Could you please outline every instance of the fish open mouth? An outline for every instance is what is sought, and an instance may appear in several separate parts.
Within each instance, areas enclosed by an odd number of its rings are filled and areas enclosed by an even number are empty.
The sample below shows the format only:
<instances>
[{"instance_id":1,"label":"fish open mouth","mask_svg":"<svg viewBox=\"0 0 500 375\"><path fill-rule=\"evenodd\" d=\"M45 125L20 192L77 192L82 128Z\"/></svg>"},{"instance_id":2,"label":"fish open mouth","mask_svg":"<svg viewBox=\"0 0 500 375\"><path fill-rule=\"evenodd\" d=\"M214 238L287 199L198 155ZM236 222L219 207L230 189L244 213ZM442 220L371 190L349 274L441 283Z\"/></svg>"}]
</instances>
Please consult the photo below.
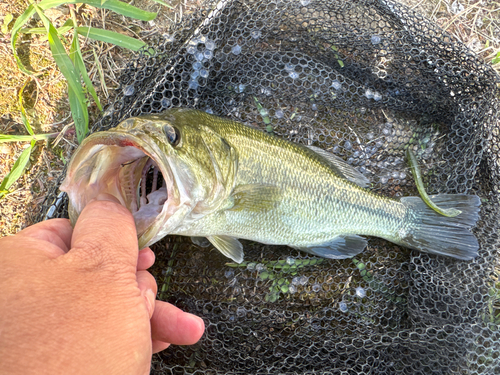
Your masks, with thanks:
<instances>
[{"instance_id":1,"label":"fish open mouth","mask_svg":"<svg viewBox=\"0 0 500 375\"><path fill-rule=\"evenodd\" d=\"M70 202L69 215L74 225L78 216L88 202L102 193L110 194L117 198L134 216L140 247L148 246L165 235L166 228L160 228L175 212L179 205L179 191L171 169L164 154L160 151L156 145L131 135L102 132L88 137L75 154L69 166L66 178L60 189L68 193Z\"/></svg>"}]
</instances>

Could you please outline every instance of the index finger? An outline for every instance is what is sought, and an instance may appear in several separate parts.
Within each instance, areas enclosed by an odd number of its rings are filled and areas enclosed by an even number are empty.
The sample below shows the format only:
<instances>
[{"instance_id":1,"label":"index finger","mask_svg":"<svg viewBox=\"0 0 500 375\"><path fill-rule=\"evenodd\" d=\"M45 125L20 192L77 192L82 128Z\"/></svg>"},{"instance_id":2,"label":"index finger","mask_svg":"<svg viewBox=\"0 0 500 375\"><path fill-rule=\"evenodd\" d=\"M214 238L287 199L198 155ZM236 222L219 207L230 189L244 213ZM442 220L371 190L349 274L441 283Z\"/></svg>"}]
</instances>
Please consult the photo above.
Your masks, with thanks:
<instances>
[{"instance_id":1,"label":"index finger","mask_svg":"<svg viewBox=\"0 0 500 375\"><path fill-rule=\"evenodd\" d=\"M46 221L40 222L26 228L19 232L16 236L28 237L54 244L62 251L52 255L56 256L61 255L69 250L71 242L72 230L70 223L68 219L51 219Z\"/></svg>"},{"instance_id":2,"label":"index finger","mask_svg":"<svg viewBox=\"0 0 500 375\"><path fill-rule=\"evenodd\" d=\"M134 273L137 264L138 252L138 243L136 230L134 220L132 215L125 207L121 206L115 198L108 194L102 194L97 197L95 201L91 201L83 210L79 216L73 231L70 253L74 256L78 256L84 260L101 266L108 264L120 264L133 267Z\"/></svg>"}]
</instances>

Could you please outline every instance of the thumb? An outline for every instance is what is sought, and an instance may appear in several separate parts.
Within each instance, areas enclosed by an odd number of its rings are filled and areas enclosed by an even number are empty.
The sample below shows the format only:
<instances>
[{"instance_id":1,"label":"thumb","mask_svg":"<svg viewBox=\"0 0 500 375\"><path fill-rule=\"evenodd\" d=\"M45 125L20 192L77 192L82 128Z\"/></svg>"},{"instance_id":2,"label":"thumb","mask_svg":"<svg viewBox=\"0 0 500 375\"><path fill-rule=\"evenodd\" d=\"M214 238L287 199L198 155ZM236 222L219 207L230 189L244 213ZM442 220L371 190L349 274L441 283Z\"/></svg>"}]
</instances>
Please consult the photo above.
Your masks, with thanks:
<instances>
[{"instance_id":1,"label":"thumb","mask_svg":"<svg viewBox=\"0 0 500 375\"><path fill-rule=\"evenodd\" d=\"M121 206L116 198L108 194L100 194L97 198L89 203L82 211L76 223L71 240L71 249L68 255L77 258L81 266L96 267L121 265L133 267L133 273L137 265L138 253L138 240L133 216L125 207Z\"/></svg>"}]
</instances>

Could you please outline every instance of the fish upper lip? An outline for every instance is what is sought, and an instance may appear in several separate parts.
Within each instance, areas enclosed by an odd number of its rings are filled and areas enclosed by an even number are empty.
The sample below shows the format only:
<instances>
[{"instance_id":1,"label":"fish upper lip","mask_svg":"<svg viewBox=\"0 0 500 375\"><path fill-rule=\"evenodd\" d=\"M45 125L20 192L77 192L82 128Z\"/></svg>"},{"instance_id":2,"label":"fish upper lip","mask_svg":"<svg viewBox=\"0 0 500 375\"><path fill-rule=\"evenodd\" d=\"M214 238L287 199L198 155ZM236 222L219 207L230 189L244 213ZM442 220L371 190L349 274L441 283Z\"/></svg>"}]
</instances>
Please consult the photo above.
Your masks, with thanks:
<instances>
[{"instance_id":1,"label":"fish upper lip","mask_svg":"<svg viewBox=\"0 0 500 375\"><path fill-rule=\"evenodd\" d=\"M167 210L171 211L180 205L179 198L179 188L178 183L175 179L167 157L154 141L145 140L141 136L148 137L146 133L115 131L114 130L96 133L95 132L92 138L88 138L86 143L80 148L81 157L72 159L68 171L68 176L61 186L61 190L70 192L72 179L70 173L75 174L85 161L96 156L96 152L88 157L88 153L92 147L97 145L127 147L131 146L139 150L152 160L159 169L164 177L168 196L162 208L161 213L156 216L143 228L138 232L139 242L141 242L141 238L151 227L156 225L158 229L154 230L156 233L163 223L157 223L157 217ZM121 196L117 197L124 206L132 202L126 202L127 198L123 193L122 189L123 181L116 175L113 176L117 179L117 193ZM132 185L137 189L140 179L136 181L132 181ZM78 214L87 202L83 202L83 206L77 208ZM138 209L135 210L131 209L133 216L137 213ZM79 185L78 181L74 181L75 185ZM106 167L112 167L108 163ZM82 153L83 149L88 151ZM78 163L74 166L71 164ZM104 171L98 173L104 173Z\"/></svg>"}]
</instances>

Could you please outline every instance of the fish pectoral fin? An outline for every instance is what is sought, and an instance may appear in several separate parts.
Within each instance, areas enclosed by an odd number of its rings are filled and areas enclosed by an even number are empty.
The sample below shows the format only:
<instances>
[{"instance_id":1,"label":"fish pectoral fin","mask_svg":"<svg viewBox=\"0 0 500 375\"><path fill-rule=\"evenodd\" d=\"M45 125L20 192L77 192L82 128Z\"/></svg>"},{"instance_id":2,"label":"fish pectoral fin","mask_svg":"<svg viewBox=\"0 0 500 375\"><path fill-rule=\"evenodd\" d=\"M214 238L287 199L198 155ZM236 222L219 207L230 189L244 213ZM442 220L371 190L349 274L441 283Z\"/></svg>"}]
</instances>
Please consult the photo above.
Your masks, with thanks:
<instances>
[{"instance_id":1,"label":"fish pectoral fin","mask_svg":"<svg viewBox=\"0 0 500 375\"><path fill-rule=\"evenodd\" d=\"M306 247L294 247L300 250L322 257L332 259L341 259L350 258L358 254L364 250L368 242L362 237L355 235L345 235L343 236L338 236L324 244L313 245Z\"/></svg>"},{"instance_id":2,"label":"fish pectoral fin","mask_svg":"<svg viewBox=\"0 0 500 375\"><path fill-rule=\"evenodd\" d=\"M217 248L221 253L230 258L237 263L241 263L243 260L243 247L239 240L233 237L221 235L219 236L207 236L207 239L211 242L213 246Z\"/></svg>"},{"instance_id":3,"label":"fish pectoral fin","mask_svg":"<svg viewBox=\"0 0 500 375\"><path fill-rule=\"evenodd\" d=\"M235 187L229 199L232 200L232 207L228 210L237 211L246 210L259 212L268 210L274 208L281 198L281 192L279 188L274 185L260 184L247 184L245 185L239 185Z\"/></svg>"},{"instance_id":4,"label":"fish pectoral fin","mask_svg":"<svg viewBox=\"0 0 500 375\"><path fill-rule=\"evenodd\" d=\"M370 185L370 181L361 173L342 159L320 148L313 146L305 146L307 147L328 161L330 165L335 171L339 175L361 187L367 187Z\"/></svg>"}]
</instances>

